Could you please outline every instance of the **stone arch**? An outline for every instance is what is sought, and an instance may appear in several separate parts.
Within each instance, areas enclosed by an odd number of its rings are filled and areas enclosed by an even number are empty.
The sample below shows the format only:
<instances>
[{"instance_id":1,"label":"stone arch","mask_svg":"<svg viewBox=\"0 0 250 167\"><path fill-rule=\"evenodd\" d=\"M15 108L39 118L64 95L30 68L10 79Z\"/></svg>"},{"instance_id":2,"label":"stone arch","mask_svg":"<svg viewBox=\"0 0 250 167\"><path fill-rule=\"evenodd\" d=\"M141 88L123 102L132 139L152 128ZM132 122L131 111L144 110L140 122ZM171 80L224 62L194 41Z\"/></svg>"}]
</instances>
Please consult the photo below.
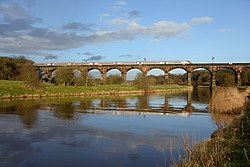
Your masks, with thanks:
<instances>
[{"instance_id":1,"label":"stone arch","mask_svg":"<svg viewBox=\"0 0 250 167\"><path fill-rule=\"evenodd\" d=\"M149 76L154 83L154 84L159 85L163 85L167 83L168 79L165 74L165 71L163 69L156 67L152 68L149 68L151 69L147 71L147 76Z\"/></svg>"},{"instance_id":2,"label":"stone arch","mask_svg":"<svg viewBox=\"0 0 250 167\"><path fill-rule=\"evenodd\" d=\"M188 69L181 66L173 66L175 67L170 67L167 72L170 72L176 69L181 69L187 72L189 72L189 70Z\"/></svg>"},{"instance_id":3,"label":"stone arch","mask_svg":"<svg viewBox=\"0 0 250 167\"><path fill-rule=\"evenodd\" d=\"M112 68L108 69L106 73L106 77L110 75L114 75L119 74L121 77L121 70L117 68Z\"/></svg>"},{"instance_id":4,"label":"stone arch","mask_svg":"<svg viewBox=\"0 0 250 167\"><path fill-rule=\"evenodd\" d=\"M191 72L190 70L180 66L177 66L169 68L167 74L169 79L169 83L172 83L184 85L186 82L186 85L191 86L192 82L191 84ZM177 70L180 69L182 71L184 71L184 73L176 72L177 73L173 73L172 74L173 70Z\"/></svg>"},{"instance_id":5,"label":"stone arch","mask_svg":"<svg viewBox=\"0 0 250 167\"><path fill-rule=\"evenodd\" d=\"M191 79L192 85L196 87L201 86L212 86L213 82L213 75L212 71L209 70L211 69L204 67L197 67L193 69L191 73Z\"/></svg>"},{"instance_id":6,"label":"stone arch","mask_svg":"<svg viewBox=\"0 0 250 167\"><path fill-rule=\"evenodd\" d=\"M101 79L102 75L101 71L97 68L89 68L88 71L88 75L94 77L92 78Z\"/></svg>"},{"instance_id":7,"label":"stone arch","mask_svg":"<svg viewBox=\"0 0 250 167\"><path fill-rule=\"evenodd\" d=\"M116 68L111 68L109 69L108 69L105 75L106 78L105 81L106 84L110 84L114 85L113 84L117 85L118 83L118 85L125 81L124 77L125 78L124 74L118 69Z\"/></svg>"},{"instance_id":8,"label":"stone arch","mask_svg":"<svg viewBox=\"0 0 250 167\"><path fill-rule=\"evenodd\" d=\"M250 84L250 67L247 67L243 69L240 75L241 75L241 83L242 85L246 85L249 86Z\"/></svg>"},{"instance_id":9,"label":"stone arch","mask_svg":"<svg viewBox=\"0 0 250 167\"><path fill-rule=\"evenodd\" d=\"M149 71L150 73L150 71L155 69L160 70L164 72L165 72L165 69L159 66L160 67L156 66L158 67L149 67L146 71L147 75Z\"/></svg>"},{"instance_id":10,"label":"stone arch","mask_svg":"<svg viewBox=\"0 0 250 167\"><path fill-rule=\"evenodd\" d=\"M215 79L216 85L225 86L232 86L239 85L240 79L240 73L235 70L234 68L228 67L219 67L215 70L217 71L214 71L215 75Z\"/></svg>"},{"instance_id":11,"label":"stone arch","mask_svg":"<svg viewBox=\"0 0 250 167\"><path fill-rule=\"evenodd\" d=\"M46 81L45 78L46 80L46 74L45 69L41 68L37 68L36 70L37 70L38 75L40 79Z\"/></svg>"},{"instance_id":12,"label":"stone arch","mask_svg":"<svg viewBox=\"0 0 250 167\"><path fill-rule=\"evenodd\" d=\"M133 68L129 68L126 72L126 80L134 80L135 78L138 74L138 73L142 73L143 72L142 69L138 68L131 67Z\"/></svg>"},{"instance_id":13,"label":"stone arch","mask_svg":"<svg viewBox=\"0 0 250 167\"><path fill-rule=\"evenodd\" d=\"M55 71L57 71L57 68L39 68L40 70L39 69L39 74L40 78L46 82L52 82L54 81Z\"/></svg>"},{"instance_id":14,"label":"stone arch","mask_svg":"<svg viewBox=\"0 0 250 167\"><path fill-rule=\"evenodd\" d=\"M156 76L161 75L161 73L160 75L161 71L163 76L165 74L164 70L158 67L151 67L153 68L149 68L147 71L147 75L150 75L150 71L151 73L151 74Z\"/></svg>"},{"instance_id":15,"label":"stone arch","mask_svg":"<svg viewBox=\"0 0 250 167\"><path fill-rule=\"evenodd\" d=\"M82 73L82 71L80 69L76 68L74 70L73 68L73 73L75 77L80 77Z\"/></svg>"}]
</instances>

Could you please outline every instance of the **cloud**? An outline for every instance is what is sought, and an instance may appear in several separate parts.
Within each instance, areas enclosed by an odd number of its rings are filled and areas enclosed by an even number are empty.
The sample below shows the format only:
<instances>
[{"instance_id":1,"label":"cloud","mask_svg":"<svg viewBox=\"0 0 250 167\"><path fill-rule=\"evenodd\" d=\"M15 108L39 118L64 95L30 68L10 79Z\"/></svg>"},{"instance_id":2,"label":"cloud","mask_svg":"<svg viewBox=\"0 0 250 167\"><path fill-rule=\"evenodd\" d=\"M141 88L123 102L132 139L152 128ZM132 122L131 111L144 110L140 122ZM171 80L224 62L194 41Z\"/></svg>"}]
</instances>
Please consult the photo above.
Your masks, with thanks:
<instances>
[{"instance_id":1,"label":"cloud","mask_svg":"<svg viewBox=\"0 0 250 167\"><path fill-rule=\"evenodd\" d=\"M6 4L1 4L0 2L0 34L12 33L13 32L19 31L32 29L32 24L33 24L42 20L42 19L33 17L27 10L26 8L21 5L15 4L8 5ZM2 17L2 22L1 20Z\"/></svg>"},{"instance_id":2,"label":"cloud","mask_svg":"<svg viewBox=\"0 0 250 167\"><path fill-rule=\"evenodd\" d=\"M125 7L127 4L125 0L117 0L113 6L109 7L109 9L111 9L113 11L121 11L125 9Z\"/></svg>"},{"instance_id":3,"label":"cloud","mask_svg":"<svg viewBox=\"0 0 250 167\"><path fill-rule=\"evenodd\" d=\"M131 17L139 17L141 13L140 12L136 10L133 10L127 14Z\"/></svg>"},{"instance_id":4,"label":"cloud","mask_svg":"<svg viewBox=\"0 0 250 167\"><path fill-rule=\"evenodd\" d=\"M78 53L78 55L82 55L91 56L96 55L94 54L89 52L86 52L82 53Z\"/></svg>"},{"instance_id":5,"label":"cloud","mask_svg":"<svg viewBox=\"0 0 250 167\"><path fill-rule=\"evenodd\" d=\"M212 18L208 17L193 18L190 22L178 23L170 21L159 21L147 26L139 24L137 21L120 18L114 18L109 20L109 24L120 25L119 28L103 31L93 30L87 33L76 33L84 30L89 31L92 25L78 22L73 22L63 25L64 29L69 30L75 30L73 31L64 31L47 27L43 28L36 26L34 24L42 20L30 14L27 8L17 4L4 4L0 3L0 51L6 53L17 54L36 55L51 58L51 52L65 50L82 47L88 45L93 45L108 42L130 40L146 36L155 39L165 39L175 37L180 37L189 30L193 23L207 23L212 21ZM99 60L105 57L94 55L90 55L84 54L87 56L94 56L88 60ZM118 1L120 5L125 5L124 1Z\"/></svg>"},{"instance_id":6,"label":"cloud","mask_svg":"<svg viewBox=\"0 0 250 167\"><path fill-rule=\"evenodd\" d=\"M126 1L124 0L120 0L116 1L115 5L118 6L123 6L127 5Z\"/></svg>"},{"instance_id":7,"label":"cloud","mask_svg":"<svg viewBox=\"0 0 250 167\"><path fill-rule=\"evenodd\" d=\"M50 54L46 56L45 55L44 60L53 59L57 59L59 57L56 55Z\"/></svg>"},{"instance_id":8,"label":"cloud","mask_svg":"<svg viewBox=\"0 0 250 167\"><path fill-rule=\"evenodd\" d=\"M100 16L99 17L103 18L107 17L111 17L113 15L109 13L102 13L98 15Z\"/></svg>"},{"instance_id":9,"label":"cloud","mask_svg":"<svg viewBox=\"0 0 250 167\"><path fill-rule=\"evenodd\" d=\"M88 31L92 31L92 28L94 24L83 23L77 22L70 22L72 23L68 23L63 26L64 29L69 30L73 30Z\"/></svg>"},{"instance_id":10,"label":"cloud","mask_svg":"<svg viewBox=\"0 0 250 167\"><path fill-rule=\"evenodd\" d=\"M118 57L123 58L129 58L133 57L133 56L129 54L124 54L126 55L121 55Z\"/></svg>"},{"instance_id":11,"label":"cloud","mask_svg":"<svg viewBox=\"0 0 250 167\"><path fill-rule=\"evenodd\" d=\"M206 16L202 17L199 17L191 19L190 24L194 24L207 23L211 23L213 20L213 18Z\"/></svg>"},{"instance_id":12,"label":"cloud","mask_svg":"<svg viewBox=\"0 0 250 167\"><path fill-rule=\"evenodd\" d=\"M104 57L100 55L96 55L98 56L92 56L87 59L89 61L95 61L102 60Z\"/></svg>"},{"instance_id":13,"label":"cloud","mask_svg":"<svg viewBox=\"0 0 250 167\"><path fill-rule=\"evenodd\" d=\"M190 29L190 25L186 23L182 23L180 24L173 22L165 21L161 21L153 24L153 26L148 28L148 33L153 35L156 38L167 38L177 36L177 37L182 34L186 31Z\"/></svg>"},{"instance_id":14,"label":"cloud","mask_svg":"<svg viewBox=\"0 0 250 167\"><path fill-rule=\"evenodd\" d=\"M100 55L96 55L90 52L85 52L83 53L78 53L78 55L84 55L89 57L85 59L82 60L87 61L98 61L104 59L105 57Z\"/></svg>"},{"instance_id":15,"label":"cloud","mask_svg":"<svg viewBox=\"0 0 250 167\"><path fill-rule=\"evenodd\" d=\"M109 19L105 21L106 23L116 25L128 24L130 21L122 18L112 18L114 19Z\"/></svg>"}]
</instances>

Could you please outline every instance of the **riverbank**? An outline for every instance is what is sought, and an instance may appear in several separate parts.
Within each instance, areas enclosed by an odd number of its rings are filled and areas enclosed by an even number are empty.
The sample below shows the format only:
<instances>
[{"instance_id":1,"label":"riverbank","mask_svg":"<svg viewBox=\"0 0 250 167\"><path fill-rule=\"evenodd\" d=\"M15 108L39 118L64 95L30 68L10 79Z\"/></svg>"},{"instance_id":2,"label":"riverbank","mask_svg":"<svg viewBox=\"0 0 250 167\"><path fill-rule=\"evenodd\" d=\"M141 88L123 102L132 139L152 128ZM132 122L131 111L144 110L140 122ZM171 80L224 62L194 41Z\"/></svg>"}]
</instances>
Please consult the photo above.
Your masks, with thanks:
<instances>
[{"instance_id":1,"label":"riverbank","mask_svg":"<svg viewBox=\"0 0 250 167\"><path fill-rule=\"evenodd\" d=\"M152 86L150 90L147 91L141 90L133 86L127 85L109 85L87 86L56 86L52 84L47 83L43 83L37 88L36 89L26 88L22 81L12 81L0 80L0 99L4 99L27 98L31 98L54 97L75 96L108 95L120 95L139 94L150 93L171 92L189 90L193 88L186 86L174 85L170 85Z\"/></svg>"},{"instance_id":2,"label":"riverbank","mask_svg":"<svg viewBox=\"0 0 250 167\"><path fill-rule=\"evenodd\" d=\"M184 157L181 163L177 164L176 167L180 167L203 166L219 166L217 167L226 166L250 166L250 108L249 102L245 110L241 115L236 117L232 123L227 128L223 128L216 131L211 135L211 138L201 143L197 144L193 147L189 147L185 148L186 150Z\"/></svg>"}]
</instances>

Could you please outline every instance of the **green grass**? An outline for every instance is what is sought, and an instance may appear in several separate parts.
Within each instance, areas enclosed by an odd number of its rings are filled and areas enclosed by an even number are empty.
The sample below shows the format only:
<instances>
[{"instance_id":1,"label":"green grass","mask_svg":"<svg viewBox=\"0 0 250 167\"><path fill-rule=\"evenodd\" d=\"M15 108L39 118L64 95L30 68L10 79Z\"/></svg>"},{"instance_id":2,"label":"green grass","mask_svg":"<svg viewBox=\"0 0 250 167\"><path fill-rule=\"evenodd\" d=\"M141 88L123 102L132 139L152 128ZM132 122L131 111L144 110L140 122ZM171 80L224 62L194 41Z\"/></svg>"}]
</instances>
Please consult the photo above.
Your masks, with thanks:
<instances>
[{"instance_id":1,"label":"green grass","mask_svg":"<svg viewBox=\"0 0 250 167\"><path fill-rule=\"evenodd\" d=\"M37 91L30 89L26 89L25 86L24 86L22 81L12 81L0 80L0 95L18 95L29 94L33 94Z\"/></svg>"},{"instance_id":2,"label":"green grass","mask_svg":"<svg viewBox=\"0 0 250 167\"><path fill-rule=\"evenodd\" d=\"M0 80L0 97L6 96L10 96L31 95L42 95L53 96L53 95L60 96L67 95L88 94L94 94L121 93L135 91L139 91L139 89L134 86L128 85L109 85L87 86L55 86L54 84L46 83L41 83L40 87L41 88L37 89L26 88L23 82L21 81L14 81ZM184 86L172 85L163 85L161 86L153 86L152 85L151 90L175 90L186 89L188 88Z\"/></svg>"}]
</instances>

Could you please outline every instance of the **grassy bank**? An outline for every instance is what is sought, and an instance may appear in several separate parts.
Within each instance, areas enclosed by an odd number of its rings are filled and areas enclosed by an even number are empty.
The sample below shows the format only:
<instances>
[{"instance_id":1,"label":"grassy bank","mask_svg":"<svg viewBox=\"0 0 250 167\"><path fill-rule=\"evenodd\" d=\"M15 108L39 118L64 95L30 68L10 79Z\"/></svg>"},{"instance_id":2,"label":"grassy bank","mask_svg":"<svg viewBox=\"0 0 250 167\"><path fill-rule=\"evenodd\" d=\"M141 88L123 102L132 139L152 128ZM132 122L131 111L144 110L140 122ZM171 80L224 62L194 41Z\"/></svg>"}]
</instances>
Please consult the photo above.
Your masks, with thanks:
<instances>
[{"instance_id":1,"label":"grassy bank","mask_svg":"<svg viewBox=\"0 0 250 167\"><path fill-rule=\"evenodd\" d=\"M249 101L247 105L240 113L238 109L243 107L237 105L241 102L242 96L241 98L242 93L236 92L235 89L229 89L223 93L219 90L213 97L215 98L213 102L213 106L210 108L211 112L216 112L222 114L228 114L232 113L235 114L239 114L234 119L229 126L220 128L211 135L211 138L195 145L190 144L187 138L183 141L184 145L185 153L180 163L176 165L177 167L206 166L210 167L219 166L217 167L226 166L224 167L233 166L250 166L250 105ZM221 97L224 102L220 101Z\"/></svg>"},{"instance_id":2,"label":"grassy bank","mask_svg":"<svg viewBox=\"0 0 250 167\"><path fill-rule=\"evenodd\" d=\"M42 83L40 87L36 89L26 88L22 81L12 81L0 80L0 98L14 98L37 97L43 97L52 96L50 97L59 96L75 96L98 95L108 95L113 94L111 95L126 94L136 94L145 93L145 92L133 86L125 85L108 85L90 86L84 87L86 86L56 86L52 84L46 83ZM166 85L162 86L152 86L148 93L161 92L184 90L190 89L190 88L186 86L172 85Z\"/></svg>"},{"instance_id":3,"label":"grassy bank","mask_svg":"<svg viewBox=\"0 0 250 167\"><path fill-rule=\"evenodd\" d=\"M186 146L186 151L185 156L181 163L176 165L178 167L191 167L196 166L217 167L221 167L226 166L224 167L234 166L232 167L250 166L250 110L249 106L245 113L239 118L235 119L231 125L225 129L221 129L212 134L212 138L205 141L194 146L193 148Z\"/></svg>"}]
</instances>

